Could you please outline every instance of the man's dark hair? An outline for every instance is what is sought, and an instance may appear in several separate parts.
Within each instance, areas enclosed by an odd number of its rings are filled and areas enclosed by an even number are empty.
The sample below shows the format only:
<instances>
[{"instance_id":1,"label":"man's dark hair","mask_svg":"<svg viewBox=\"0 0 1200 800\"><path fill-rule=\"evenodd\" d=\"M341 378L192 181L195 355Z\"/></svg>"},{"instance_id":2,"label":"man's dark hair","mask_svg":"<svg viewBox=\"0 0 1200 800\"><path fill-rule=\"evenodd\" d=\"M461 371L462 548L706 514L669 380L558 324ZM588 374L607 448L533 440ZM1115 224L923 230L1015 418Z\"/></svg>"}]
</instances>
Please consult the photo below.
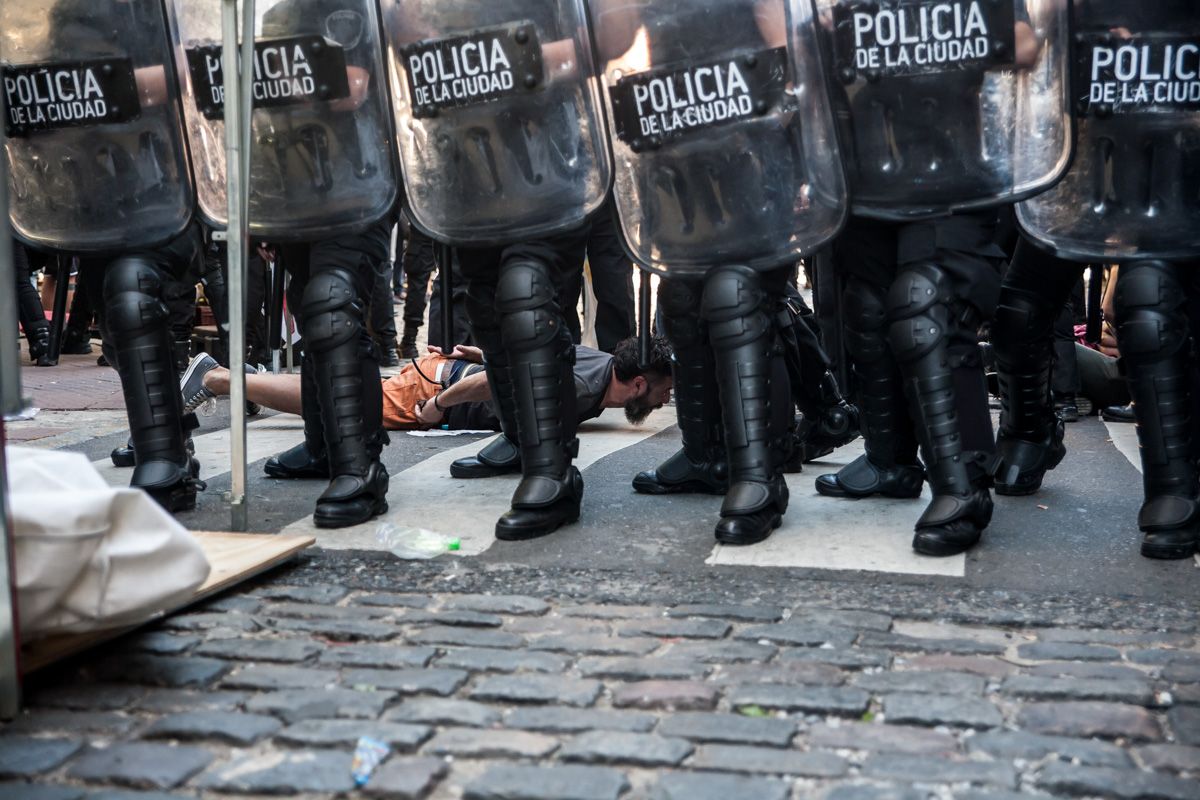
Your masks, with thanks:
<instances>
[{"instance_id":1,"label":"man's dark hair","mask_svg":"<svg viewBox=\"0 0 1200 800\"><path fill-rule=\"evenodd\" d=\"M643 366L640 362L639 343L638 337L630 337L622 340L614 347L613 354L614 376L622 382L628 381L640 375L644 375L649 379L654 379L670 377L673 352L670 344L664 336L652 336L649 362Z\"/></svg>"}]
</instances>

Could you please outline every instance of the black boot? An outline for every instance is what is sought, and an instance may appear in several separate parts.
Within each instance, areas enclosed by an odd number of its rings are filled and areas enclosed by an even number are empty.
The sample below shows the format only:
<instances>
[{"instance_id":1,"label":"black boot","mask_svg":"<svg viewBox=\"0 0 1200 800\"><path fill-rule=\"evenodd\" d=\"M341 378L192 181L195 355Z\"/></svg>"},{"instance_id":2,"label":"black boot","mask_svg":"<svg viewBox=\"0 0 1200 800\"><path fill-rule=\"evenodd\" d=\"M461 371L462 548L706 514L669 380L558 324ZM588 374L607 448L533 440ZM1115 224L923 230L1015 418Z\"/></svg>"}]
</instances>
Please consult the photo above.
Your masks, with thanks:
<instances>
[{"instance_id":1,"label":"black boot","mask_svg":"<svg viewBox=\"0 0 1200 800\"><path fill-rule=\"evenodd\" d=\"M55 366L58 362L50 356L50 329L48 324L36 325L26 332L31 363L39 367Z\"/></svg>"},{"instance_id":2,"label":"black boot","mask_svg":"<svg viewBox=\"0 0 1200 800\"><path fill-rule=\"evenodd\" d=\"M316 382L331 481L317 501L313 517L316 527L337 528L359 524L387 511L388 472L379 459L387 439L382 427L382 387L373 346L365 332L363 308L356 292L353 276L336 267L313 274L304 292L303 306L304 336Z\"/></svg>"},{"instance_id":3,"label":"black boot","mask_svg":"<svg viewBox=\"0 0 1200 800\"><path fill-rule=\"evenodd\" d=\"M830 454L836 449L858 438L861 422L858 408L844 399L832 373L826 372L820 385L823 402L820 406L802 408L802 416L795 427L793 451L789 464L795 463L799 472L799 464L810 462Z\"/></svg>"},{"instance_id":4,"label":"black boot","mask_svg":"<svg viewBox=\"0 0 1200 800\"><path fill-rule=\"evenodd\" d=\"M398 353L400 358L409 359L414 359L419 357L416 343L419 330L419 326L406 322L404 328L403 334L398 346Z\"/></svg>"},{"instance_id":5,"label":"black boot","mask_svg":"<svg viewBox=\"0 0 1200 800\"><path fill-rule=\"evenodd\" d=\"M1194 355L1189 337L1186 288L1176 271L1183 268L1162 261L1143 261L1121 266L1115 299L1119 341L1135 415L1143 469L1144 501L1137 520L1143 535L1140 554L1154 559L1181 559L1190 558L1200 544L1200 479L1191 449L1195 433L1192 414L1190 369L1194 369Z\"/></svg>"},{"instance_id":6,"label":"black boot","mask_svg":"<svg viewBox=\"0 0 1200 800\"><path fill-rule=\"evenodd\" d=\"M524 540L544 536L579 518L583 489L582 477L571 461L578 451L576 397L573 371L574 350L556 301L556 292L548 267L538 260L520 258L504 262L496 289L496 304L504 348L509 360L509 372L521 457L522 479L513 495L511 509L496 522L495 535L500 540Z\"/></svg>"},{"instance_id":7,"label":"black boot","mask_svg":"<svg viewBox=\"0 0 1200 800\"><path fill-rule=\"evenodd\" d=\"M302 358L301 371L301 390L302 416L304 423L304 442L268 459L264 465L264 471L269 477L288 480L295 479L314 479L329 480L331 476L325 442L325 437L320 408L317 370L310 351L306 350Z\"/></svg>"},{"instance_id":8,"label":"black boot","mask_svg":"<svg viewBox=\"0 0 1200 800\"><path fill-rule=\"evenodd\" d=\"M474 479L521 473L521 453L517 443L517 415L507 354L501 349L488 349L485 361L485 369L491 391L493 407L501 425L502 433L482 448L476 455L455 460L450 467L450 476L460 479ZM476 334L481 341L501 342L499 329L490 330L483 336L479 336L481 329L477 327Z\"/></svg>"},{"instance_id":9,"label":"black boot","mask_svg":"<svg viewBox=\"0 0 1200 800\"><path fill-rule=\"evenodd\" d=\"M104 287L108 324L114 339L114 345L137 462L129 485L144 490L170 512L190 510L195 507L197 490L204 484L197 480L199 465L186 448L182 417L182 400L178 390L178 375L174 367L167 310L162 301L163 276L158 267L142 257L118 258L108 266Z\"/></svg>"},{"instance_id":10,"label":"black boot","mask_svg":"<svg viewBox=\"0 0 1200 800\"><path fill-rule=\"evenodd\" d=\"M866 453L835 473L819 476L814 484L818 493L825 496L859 499L877 495L899 498L915 498L920 495L925 473L916 460L917 445L898 367L891 355L886 336L886 309L883 291L877 287L852 278L846 285L844 305L846 317L845 340L860 389L860 408Z\"/></svg>"},{"instance_id":11,"label":"black boot","mask_svg":"<svg viewBox=\"0 0 1200 800\"><path fill-rule=\"evenodd\" d=\"M395 340L381 343L379 346L381 351L379 366L388 368L399 367L401 362L397 350L397 346Z\"/></svg>"},{"instance_id":12,"label":"black boot","mask_svg":"<svg viewBox=\"0 0 1200 800\"><path fill-rule=\"evenodd\" d=\"M701 282L672 279L661 282L658 296L664 333L671 342L674 351L673 380L676 413L683 447L656 468L638 473L633 480L633 488L642 494L694 493L723 494L728 488L728 473L725 457L714 359L706 328L700 318L700 295L703 289Z\"/></svg>"},{"instance_id":13,"label":"black boot","mask_svg":"<svg viewBox=\"0 0 1200 800\"><path fill-rule=\"evenodd\" d=\"M904 378L933 498L916 524L913 548L920 554L943 557L960 553L975 545L992 517L993 503L989 490L995 462L994 442L988 409L986 381L977 340L978 312L954 295L951 280L937 264L917 264L901 271L889 293L890 341Z\"/></svg>"},{"instance_id":14,"label":"black boot","mask_svg":"<svg viewBox=\"0 0 1200 800\"><path fill-rule=\"evenodd\" d=\"M764 287L764 277L754 270L739 266L717 267L706 278L701 309L714 353L730 482L715 530L716 541L730 545L749 545L764 540L780 525L789 501L788 489L780 469L791 446L787 438L792 408L787 370L777 343L777 298Z\"/></svg>"}]
</instances>

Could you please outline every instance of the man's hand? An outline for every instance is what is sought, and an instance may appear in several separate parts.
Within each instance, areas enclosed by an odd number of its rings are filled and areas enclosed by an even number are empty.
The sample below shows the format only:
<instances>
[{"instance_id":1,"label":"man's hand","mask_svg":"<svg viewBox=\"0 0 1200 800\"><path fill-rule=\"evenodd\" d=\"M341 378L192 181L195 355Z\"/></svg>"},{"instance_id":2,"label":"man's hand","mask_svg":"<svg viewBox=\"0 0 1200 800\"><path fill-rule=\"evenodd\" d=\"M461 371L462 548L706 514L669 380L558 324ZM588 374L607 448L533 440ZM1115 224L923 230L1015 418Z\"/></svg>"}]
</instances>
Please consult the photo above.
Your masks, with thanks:
<instances>
[{"instance_id":1,"label":"man's hand","mask_svg":"<svg viewBox=\"0 0 1200 800\"><path fill-rule=\"evenodd\" d=\"M445 414L437 408L433 399L422 401L417 404L415 410L415 415L422 424L434 427L441 424L444 420Z\"/></svg>"},{"instance_id":2,"label":"man's hand","mask_svg":"<svg viewBox=\"0 0 1200 800\"><path fill-rule=\"evenodd\" d=\"M450 353L445 353L440 347L428 344L427 349L429 353L456 359L468 361L474 363L483 363L483 354L481 349L477 347L464 345L456 345Z\"/></svg>"},{"instance_id":3,"label":"man's hand","mask_svg":"<svg viewBox=\"0 0 1200 800\"><path fill-rule=\"evenodd\" d=\"M1101 335L1098 345L1099 351L1105 355L1116 358L1120 357L1115 328L1110 321L1106 320L1103 323Z\"/></svg>"}]
</instances>

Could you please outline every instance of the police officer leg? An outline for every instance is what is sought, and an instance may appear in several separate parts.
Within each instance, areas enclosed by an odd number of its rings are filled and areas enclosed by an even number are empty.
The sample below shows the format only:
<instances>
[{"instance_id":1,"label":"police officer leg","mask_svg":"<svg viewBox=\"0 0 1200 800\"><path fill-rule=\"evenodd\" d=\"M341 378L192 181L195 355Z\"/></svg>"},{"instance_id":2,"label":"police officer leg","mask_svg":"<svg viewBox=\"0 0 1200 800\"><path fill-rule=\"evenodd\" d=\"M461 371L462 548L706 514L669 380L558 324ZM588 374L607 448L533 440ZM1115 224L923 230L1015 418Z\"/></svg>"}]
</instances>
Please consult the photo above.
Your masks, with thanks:
<instances>
[{"instance_id":1,"label":"police officer leg","mask_svg":"<svg viewBox=\"0 0 1200 800\"><path fill-rule=\"evenodd\" d=\"M501 336L508 358L522 468L522 479L513 495L512 507L496 523L496 537L505 540L521 540L542 536L578 519L583 488L582 478L571 462L578 452L576 398L573 372L574 350L557 302L557 292L549 266L536 258L518 256L504 260L497 285L496 308L499 313Z\"/></svg>"},{"instance_id":2,"label":"police officer leg","mask_svg":"<svg viewBox=\"0 0 1200 800\"><path fill-rule=\"evenodd\" d=\"M178 389L178 376L173 363L168 310L161 299L167 275L146 256L126 256L114 260L108 267L104 283L107 323L112 334L136 458L136 465L130 485L144 490L169 511L183 511L195 508L196 491L204 485L196 480L199 465L187 452L182 423L182 398Z\"/></svg>"},{"instance_id":3,"label":"police officer leg","mask_svg":"<svg viewBox=\"0 0 1200 800\"><path fill-rule=\"evenodd\" d=\"M917 523L913 546L921 554L940 556L961 553L975 544L992 516L993 504L990 491L994 454L985 378L976 335L980 316L974 308L956 297L951 277L935 263L915 263L902 269L888 294L889 341L903 374L933 498Z\"/></svg>"},{"instance_id":4,"label":"police officer leg","mask_svg":"<svg viewBox=\"0 0 1200 800\"><path fill-rule=\"evenodd\" d=\"M1043 254L1022 238L1018 244L1012 264L1003 281L992 331L992 343L1001 395L1002 410L996 448L1002 463L996 481L996 493L1003 495L1029 495L1039 490L1045 473L1059 464L1065 454L1063 422L1055 416L1050 397L1050 383L1053 355L1053 327L1055 318L1084 267Z\"/></svg>"},{"instance_id":5,"label":"police officer leg","mask_svg":"<svg viewBox=\"0 0 1200 800\"><path fill-rule=\"evenodd\" d=\"M762 274L741 265L716 268L706 276L701 306L714 353L729 474L729 485L715 532L717 540L726 544L751 544L767 538L780 524L788 503L788 489L780 468L788 451L787 426L792 412L786 370L777 343L775 318L779 299L765 289ZM782 391L782 406L772 402L772 391Z\"/></svg>"},{"instance_id":6,"label":"police officer leg","mask_svg":"<svg viewBox=\"0 0 1200 800\"><path fill-rule=\"evenodd\" d=\"M1187 294L1175 266L1163 261L1144 261L1121 265L1115 299L1118 339L1134 408L1143 469L1144 501L1137 520L1143 533L1142 555L1153 558L1174 559L1188 558L1195 552L1200 536L1200 490L1196 464L1189 451L1194 433L1190 389L1192 358L1187 315Z\"/></svg>"},{"instance_id":7,"label":"police officer leg","mask_svg":"<svg viewBox=\"0 0 1200 800\"><path fill-rule=\"evenodd\" d=\"M884 289L854 276L846 282L843 304L845 313L844 330L845 343L860 390L860 407L865 453L836 473L819 476L814 486L821 495L859 499L876 494L890 497L913 498L920 496L924 473L916 458L917 448L899 369L888 345L886 322L886 297Z\"/></svg>"},{"instance_id":8,"label":"police officer leg","mask_svg":"<svg viewBox=\"0 0 1200 800\"><path fill-rule=\"evenodd\" d=\"M659 286L658 301L663 331L673 347L673 388L677 418L683 447L655 469L641 472L633 480L633 488L640 493L659 494L686 492L723 494L728 486L727 471L714 357L706 326L701 318L701 298L704 288L702 279L663 278Z\"/></svg>"}]
</instances>

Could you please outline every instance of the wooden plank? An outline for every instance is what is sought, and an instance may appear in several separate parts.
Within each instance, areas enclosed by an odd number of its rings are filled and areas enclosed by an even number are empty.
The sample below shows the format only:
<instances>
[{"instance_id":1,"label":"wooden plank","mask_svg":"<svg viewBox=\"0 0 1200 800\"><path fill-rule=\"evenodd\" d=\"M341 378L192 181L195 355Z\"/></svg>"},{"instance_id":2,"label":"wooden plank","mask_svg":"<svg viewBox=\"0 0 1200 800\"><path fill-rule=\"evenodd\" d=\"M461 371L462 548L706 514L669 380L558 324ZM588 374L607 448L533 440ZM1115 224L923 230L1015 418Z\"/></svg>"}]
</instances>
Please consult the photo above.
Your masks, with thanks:
<instances>
[{"instance_id":1,"label":"wooden plank","mask_svg":"<svg viewBox=\"0 0 1200 800\"><path fill-rule=\"evenodd\" d=\"M136 625L85 633L54 636L36 641L22 648L21 667L23 674L28 674L125 634L191 606L284 563L315 543L314 537L298 535L252 534L193 531L211 566L210 576L187 601L175 607L164 609Z\"/></svg>"}]
</instances>

